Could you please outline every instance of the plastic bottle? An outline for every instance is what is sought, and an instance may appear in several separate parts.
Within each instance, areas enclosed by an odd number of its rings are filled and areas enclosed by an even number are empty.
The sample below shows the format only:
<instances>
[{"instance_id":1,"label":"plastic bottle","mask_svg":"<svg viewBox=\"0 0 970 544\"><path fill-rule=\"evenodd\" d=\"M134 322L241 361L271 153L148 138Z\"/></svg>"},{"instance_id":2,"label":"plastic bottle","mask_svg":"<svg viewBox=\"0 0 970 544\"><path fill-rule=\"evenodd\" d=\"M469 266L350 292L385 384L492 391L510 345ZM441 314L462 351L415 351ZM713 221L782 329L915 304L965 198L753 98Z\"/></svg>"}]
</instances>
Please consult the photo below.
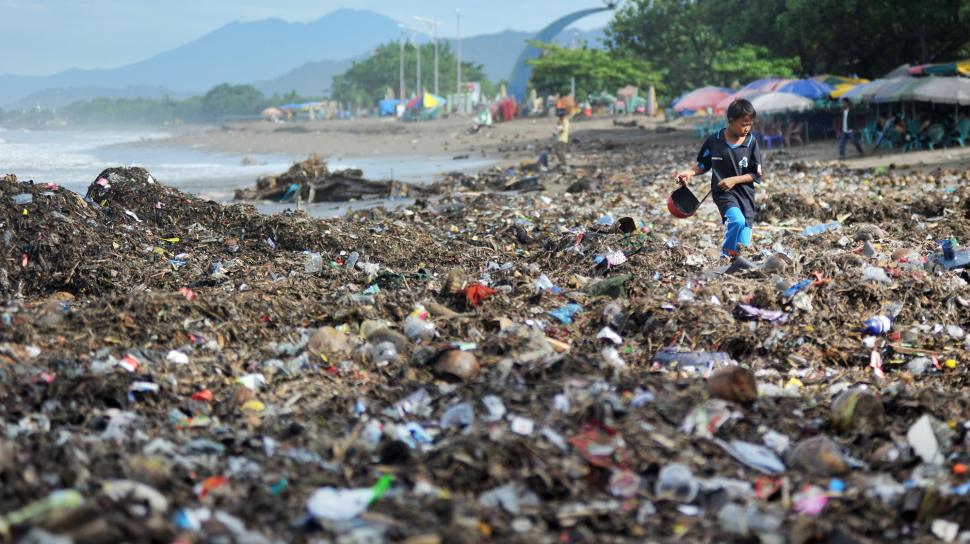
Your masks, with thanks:
<instances>
[{"instance_id":1,"label":"plastic bottle","mask_svg":"<svg viewBox=\"0 0 970 544\"><path fill-rule=\"evenodd\" d=\"M888 333L892 327L892 321L889 317L882 315L876 316L869 319L864 322L862 330L865 334L874 335L880 335Z\"/></svg>"},{"instance_id":2,"label":"plastic bottle","mask_svg":"<svg viewBox=\"0 0 970 544\"><path fill-rule=\"evenodd\" d=\"M471 405L467 403L460 403L449 408L441 417L440 424L442 429L457 428L464 428L474 423L475 416L474 411Z\"/></svg>"},{"instance_id":3,"label":"plastic bottle","mask_svg":"<svg viewBox=\"0 0 970 544\"><path fill-rule=\"evenodd\" d=\"M435 325L430 321L414 316L410 316L405 320L404 327L404 333L413 342L427 341L433 339L436 333Z\"/></svg>"},{"instance_id":4,"label":"plastic bottle","mask_svg":"<svg viewBox=\"0 0 970 544\"><path fill-rule=\"evenodd\" d=\"M368 344L366 348L366 354L371 361L379 365L387 363L396 359L398 355L395 345L391 342L385 341L377 344Z\"/></svg>"},{"instance_id":5,"label":"plastic bottle","mask_svg":"<svg viewBox=\"0 0 970 544\"><path fill-rule=\"evenodd\" d=\"M305 272L309 274L316 274L321 272L323 265L322 255L319 253L311 252L306 254L305 259Z\"/></svg>"},{"instance_id":6,"label":"plastic bottle","mask_svg":"<svg viewBox=\"0 0 970 544\"><path fill-rule=\"evenodd\" d=\"M697 495L699 488L699 483L694 477L689 467L679 463L672 463L663 467L658 475L654 490L655 494L659 497L671 499L686 503L692 502Z\"/></svg>"},{"instance_id":7,"label":"plastic bottle","mask_svg":"<svg viewBox=\"0 0 970 544\"><path fill-rule=\"evenodd\" d=\"M841 224L838 222L829 222L831 223L826 223L805 227L802 232L802 236L809 237L814 236L832 230L837 230L841 229Z\"/></svg>"}]
</instances>

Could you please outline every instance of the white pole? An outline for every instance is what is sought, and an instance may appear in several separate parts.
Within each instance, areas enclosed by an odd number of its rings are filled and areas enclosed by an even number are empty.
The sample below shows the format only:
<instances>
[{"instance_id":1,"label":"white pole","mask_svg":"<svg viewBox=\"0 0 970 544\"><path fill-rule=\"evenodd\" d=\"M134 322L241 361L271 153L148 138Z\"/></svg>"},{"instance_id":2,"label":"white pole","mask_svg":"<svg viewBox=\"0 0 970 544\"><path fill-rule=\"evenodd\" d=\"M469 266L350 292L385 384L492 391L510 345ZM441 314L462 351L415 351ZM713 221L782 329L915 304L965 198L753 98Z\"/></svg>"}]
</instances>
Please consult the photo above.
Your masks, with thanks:
<instances>
[{"instance_id":1,"label":"white pole","mask_svg":"<svg viewBox=\"0 0 970 544\"><path fill-rule=\"evenodd\" d=\"M403 31L399 40L400 44L399 76L399 93L398 98L400 103L404 104L404 50L405 48Z\"/></svg>"},{"instance_id":2,"label":"white pole","mask_svg":"<svg viewBox=\"0 0 970 544\"><path fill-rule=\"evenodd\" d=\"M434 55L434 94L437 95L439 94L439 61L438 50L437 33L438 23L436 20L433 25L434 28L433 33Z\"/></svg>"},{"instance_id":3,"label":"white pole","mask_svg":"<svg viewBox=\"0 0 970 544\"><path fill-rule=\"evenodd\" d=\"M416 47L417 55L417 65L416 69L417 73L416 78L417 83L416 92L418 97L423 92L423 88L421 82L421 56L420 45L415 37L414 42Z\"/></svg>"},{"instance_id":4,"label":"white pole","mask_svg":"<svg viewBox=\"0 0 970 544\"><path fill-rule=\"evenodd\" d=\"M461 58L461 39L460 18L461 12L456 7L455 11L457 20L457 72L456 95L456 101L460 95L461 97L462 89ZM464 113L464 101L462 98L462 113Z\"/></svg>"}]
</instances>

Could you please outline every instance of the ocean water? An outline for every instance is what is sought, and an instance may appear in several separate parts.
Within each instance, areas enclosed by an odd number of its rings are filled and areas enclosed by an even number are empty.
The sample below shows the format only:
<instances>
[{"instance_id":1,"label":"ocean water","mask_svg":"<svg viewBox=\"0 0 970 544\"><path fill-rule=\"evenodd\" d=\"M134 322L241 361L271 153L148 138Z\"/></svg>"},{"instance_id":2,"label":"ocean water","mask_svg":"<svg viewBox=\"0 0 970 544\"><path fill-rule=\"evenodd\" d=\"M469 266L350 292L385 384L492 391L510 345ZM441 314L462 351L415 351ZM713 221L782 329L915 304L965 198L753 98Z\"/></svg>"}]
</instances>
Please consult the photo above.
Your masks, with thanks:
<instances>
[{"instance_id":1,"label":"ocean water","mask_svg":"<svg viewBox=\"0 0 970 544\"><path fill-rule=\"evenodd\" d=\"M104 168L116 166L141 166L149 170L155 179L162 183L201 197L226 202L231 201L235 189L253 187L258 176L284 172L294 161L303 160L302 156L278 154L239 154L215 152L206 149L145 146L144 141L169 137L165 132L117 130L40 130L6 129L0 127L0 174L13 173L21 180L32 179L37 182L53 182L82 194ZM395 179L417 183L429 183L443 172L479 170L492 165L494 161L487 159L469 159L454 161L449 157L388 156L359 158L344 157L328 159L331 169L358 168L370 179ZM347 210L378 206L393 207L410 204L411 199L375 199L349 203L315 204L304 207L311 215L325 217L341 215ZM290 204L260 203L256 206L266 213L275 213L296 207Z\"/></svg>"}]
</instances>

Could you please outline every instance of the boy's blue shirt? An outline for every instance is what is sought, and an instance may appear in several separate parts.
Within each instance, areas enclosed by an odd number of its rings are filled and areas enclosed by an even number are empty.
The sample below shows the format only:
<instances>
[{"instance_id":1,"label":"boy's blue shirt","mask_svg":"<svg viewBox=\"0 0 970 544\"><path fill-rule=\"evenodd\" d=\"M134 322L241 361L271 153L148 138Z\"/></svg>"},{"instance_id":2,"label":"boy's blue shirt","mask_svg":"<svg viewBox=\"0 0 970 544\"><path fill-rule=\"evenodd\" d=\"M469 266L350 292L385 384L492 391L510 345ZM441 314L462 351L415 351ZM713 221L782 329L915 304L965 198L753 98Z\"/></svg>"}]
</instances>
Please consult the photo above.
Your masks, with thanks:
<instances>
[{"instance_id":1,"label":"boy's blue shirt","mask_svg":"<svg viewBox=\"0 0 970 544\"><path fill-rule=\"evenodd\" d=\"M717 187L720 181L726 178L748 174L752 175L755 183L760 183L763 175L763 163L760 147L754 133L750 133L746 139L737 145L731 145L724 139L724 128L706 139L697 155L697 166L705 172L712 171L711 188L711 195L719 210L723 219L729 207L739 207L749 224L753 223L756 213L755 202L754 183L736 185L729 191L723 191Z\"/></svg>"}]
</instances>

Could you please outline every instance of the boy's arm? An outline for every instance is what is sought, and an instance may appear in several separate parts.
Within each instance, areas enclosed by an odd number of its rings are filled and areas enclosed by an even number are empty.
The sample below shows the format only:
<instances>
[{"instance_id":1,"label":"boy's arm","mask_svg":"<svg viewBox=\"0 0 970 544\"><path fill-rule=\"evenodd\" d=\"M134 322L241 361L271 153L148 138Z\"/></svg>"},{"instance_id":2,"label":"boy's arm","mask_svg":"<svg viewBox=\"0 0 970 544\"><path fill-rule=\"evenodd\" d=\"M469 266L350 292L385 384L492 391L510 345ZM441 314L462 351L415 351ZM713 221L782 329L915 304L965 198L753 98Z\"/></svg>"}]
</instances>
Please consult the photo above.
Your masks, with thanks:
<instances>
[{"instance_id":1,"label":"boy's arm","mask_svg":"<svg viewBox=\"0 0 970 544\"><path fill-rule=\"evenodd\" d=\"M710 170L711 166L711 153L709 145L709 140L707 140L699 151L695 165L688 169L677 173L676 178L679 182L686 184L692 176L703 174Z\"/></svg>"}]
</instances>

